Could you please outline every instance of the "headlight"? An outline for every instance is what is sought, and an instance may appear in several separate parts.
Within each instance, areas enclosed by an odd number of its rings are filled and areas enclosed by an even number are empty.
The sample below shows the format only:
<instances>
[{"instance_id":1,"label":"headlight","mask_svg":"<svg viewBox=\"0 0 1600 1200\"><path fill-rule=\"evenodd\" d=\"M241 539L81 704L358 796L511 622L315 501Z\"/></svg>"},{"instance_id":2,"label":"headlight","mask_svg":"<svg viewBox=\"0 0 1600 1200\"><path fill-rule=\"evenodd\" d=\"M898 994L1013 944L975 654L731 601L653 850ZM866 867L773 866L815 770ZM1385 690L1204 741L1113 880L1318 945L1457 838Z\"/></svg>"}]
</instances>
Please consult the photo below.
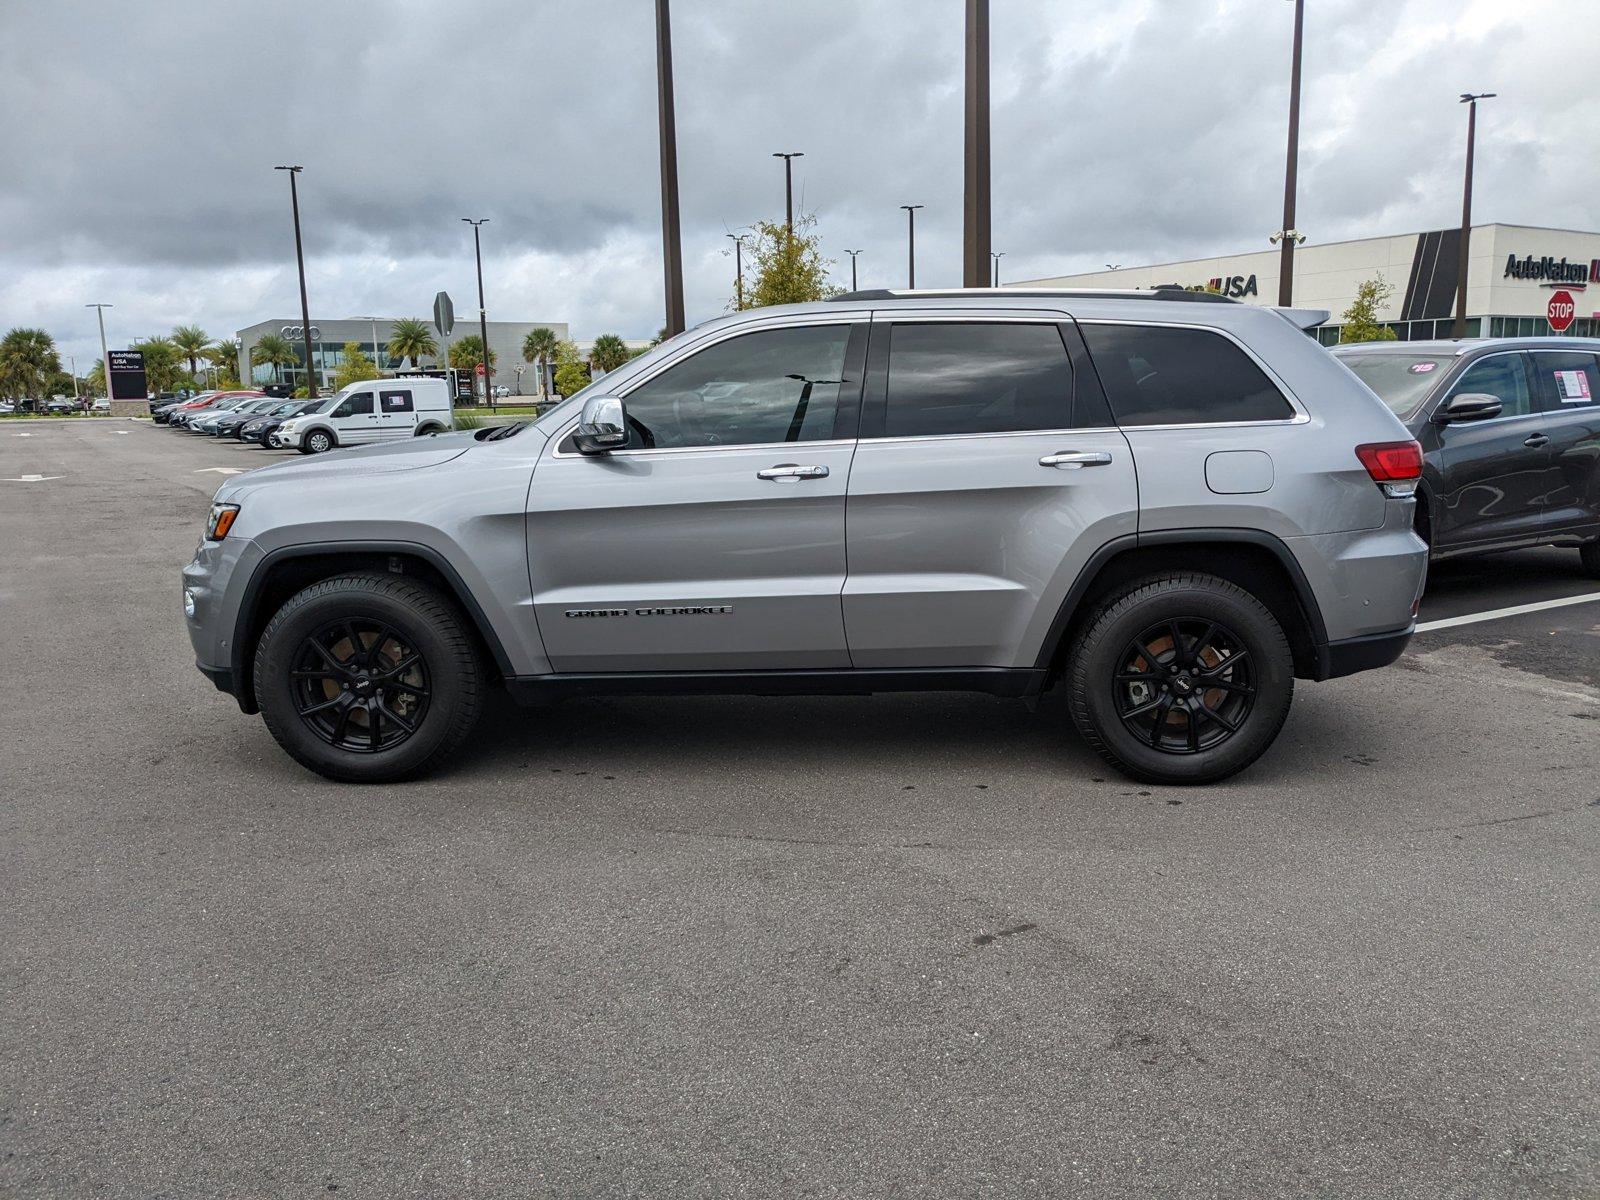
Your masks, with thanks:
<instances>
[{"instance_id":1,"label":"headlight","mask_svg":"<svg viewBox=\"0 0 1600 1200\"><path fill-rule=\"evenodd\" d=\"M205 540L220 541L225 537L236 519L240 506L236 504L212 504Z\"/></svg>"},{"instance_id":2,"label":"headlight","mask_svg":"<svg viewBox=\"0 0 1600 1200\"><path fill-rule=\"evenodd\" d=\"M186 588L183 591L184 610L187 617L194 618L196 614L196 604L195 595L192 589Z\"/></svg>"}]
</instances>

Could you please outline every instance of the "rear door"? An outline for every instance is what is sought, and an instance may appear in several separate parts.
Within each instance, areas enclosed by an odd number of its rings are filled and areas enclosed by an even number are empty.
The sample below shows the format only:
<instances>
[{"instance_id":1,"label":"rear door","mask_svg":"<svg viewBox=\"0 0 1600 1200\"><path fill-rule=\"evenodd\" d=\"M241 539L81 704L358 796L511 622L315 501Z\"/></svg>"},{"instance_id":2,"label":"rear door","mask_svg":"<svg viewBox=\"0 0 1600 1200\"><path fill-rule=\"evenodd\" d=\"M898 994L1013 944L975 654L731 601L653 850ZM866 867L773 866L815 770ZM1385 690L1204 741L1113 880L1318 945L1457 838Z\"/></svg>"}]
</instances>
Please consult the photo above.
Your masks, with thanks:
<instances>
[{"instance_id":1,"label":"rear door","mask_svg":"<svg viewBox=\"0 0 1600 1200\"><path fill-rule=\"evenodd\" d=\"M377 435L382 441L412 436L416 420L414 391L409 387L380 387L377 391L378 424Z\"/></svg>"},{"instance_id":2,"label":"rear door","mask_svg":"<svg viewBox=\"0 0 1600 1200\"><path fill-rule=\"evenodd\" d=\"M1600 526L1600 357L1589 351L1534 351L1529 355L1544 416L1542 431L1549 437L1550 489L1545 497L1544 520L1550 531L1570 531Z\"/></svg>"},{"instance_id":3,"label":"rear door","mask_svg":"<svg viewBox=\"0 0 1600 1200\"><path fill-rule=\"evenodd\" d=\"M1032 667L1067 591L1095 548L1136 528L1138 503L1133 459L1125 437L1113 427L1073 322L1065 313L935 310L922 315L902 311L874 315L862 431L850 479L844 614L852 664L857 668Z\"/></svg>"}]
</instances>

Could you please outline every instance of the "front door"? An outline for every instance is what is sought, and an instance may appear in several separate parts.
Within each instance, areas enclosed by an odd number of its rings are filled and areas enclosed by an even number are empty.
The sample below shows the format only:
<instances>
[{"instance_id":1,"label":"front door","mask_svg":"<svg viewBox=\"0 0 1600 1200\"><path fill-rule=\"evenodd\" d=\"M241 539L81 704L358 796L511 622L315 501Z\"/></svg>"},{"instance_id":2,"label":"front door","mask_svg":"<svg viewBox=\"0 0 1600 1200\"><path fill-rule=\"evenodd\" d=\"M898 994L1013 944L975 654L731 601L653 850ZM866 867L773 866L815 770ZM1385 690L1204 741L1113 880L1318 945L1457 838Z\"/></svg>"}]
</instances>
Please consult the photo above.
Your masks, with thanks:
<instances>
[{"instance_id":1,"label":"front door","mask_svg":"<svg viewBox=\"0 0 1600 1200\"><path fill-rule=\"evenodd\" d=\"M1006 320L993 314L931 314L874 321L862 431L850 480L844 620L853 664L857 668L1032 667L1067 591L1096 547L1136 530L1138 501L1133 457L1126 439L1113 425L1071 319L1033 313Z\"/></svg>"},{"instance_id":2,"label":"front door","mask_svg":"<svg viewBox=\"0 0 1600 1200\"><path fill-rule=\"evenodd\" d=\"M527 537L535 616L553 670L563 673L831 669L849 666L840 601L845 574L845 498L854 448L867 330L844 319L804 324L776 324L728 336L679 356L623 394L633 437L627 449L593 457L578 454L569 431L547 443L534 474L528 500Z\"/></svg>"},{"instance_id":3,"label":"front door","mask_svg":"<svg viewBox=\"0 0 1600 1200\"><path fill-rule=\"evenodd\" d=\"M331 422L334 426L339 443L345 446L366 444L378 440L379 418L375 408L373 394L368 390L348 394L331 415Z\"/></svg>"}]
</instances>

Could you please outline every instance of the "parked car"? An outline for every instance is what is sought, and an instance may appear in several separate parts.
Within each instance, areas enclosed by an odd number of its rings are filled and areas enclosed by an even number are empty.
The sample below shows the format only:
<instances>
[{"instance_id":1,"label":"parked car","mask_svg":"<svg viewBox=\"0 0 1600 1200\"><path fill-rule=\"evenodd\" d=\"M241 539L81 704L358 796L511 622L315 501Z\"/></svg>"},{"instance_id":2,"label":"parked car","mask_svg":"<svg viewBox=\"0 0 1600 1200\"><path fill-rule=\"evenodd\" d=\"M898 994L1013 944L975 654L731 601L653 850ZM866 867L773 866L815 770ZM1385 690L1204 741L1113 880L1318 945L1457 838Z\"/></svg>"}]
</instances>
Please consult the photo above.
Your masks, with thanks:
<instances>
[{"instance_id":1,"label":"parked car","mask_svg":"<svg viewBox=\"0 0 1600 1200\"><path fill-rule=\"evenodd\" d=\"M241 403L247 400L263 398L263 393L257 390L237 390L203 393L190 400L181 403L171 410L167 423L174 428L183 428L198 412L217 411L228 407L230 403Z\"/></svg>"},{"instance_id":2,"label":"parked car","mask_svg":"<svg viewBox=\"0 0 1600 1200\"><path fill-rule=\"evenodd\" d=\"M18 411L16 403L11 401L0 401L0 414L10 415Z\"/></svg>"},{"instance_id":3,"label":"parked car","mask_svg":"<svg viewBox=\"0 0 1600 1200\"><path fill-rule=\"evenodd\" d=\"M316 405L317 401L300 400L296 401L281 401L274 407L246 422L239 430L236 436L242 441L256 443L265 447L269 436L280 426L283 421Z\"/></svg>"},{"instance_id":4,"label":"parked car","mask_svg":"<svg viewBox=\"0 0 1600 1200\"><path fill-rule=\"evenodd\" d=\"M92 399L91 406L91 411L96 412L110 412L110 399L106 397L97 397Z\"/></svg>"},{"instance_id":5,"label":"parked car","mask_svg":"<svg viewBox=\"0 0 1600 1200\"><path fill-rule=\"evenodd\" d=\"M274 433L272 445L296 448L307 454L322 453L339 446L354 446L449 431L455 424L447 383L440 378L404 377L355 383L303 413L284 421Z\"/></svg>"},{"instance_id":6,"label":"parked car","mask_svg":"<svg viewBox=\"0 0 1600 1200\"><path fill-rule=\"evenodd\" d=\"M43 402L43 411L55 415L68 415L78 411L78 404L73 400L61 397L52 397Z\"/></svg>"},{"instance_id":7,"label":"parked car","mask_svg":"<svg viewBox=\"0 0 1600 1200\"><path fill-rule=\"evenodd\" d=\"M272 398L263 398L243 404L229 412L212 418L207 425L207 432L217 437L237 436L238 432L247 422L276 408L281 407L283 402Z\"/></svg>"},{"instance_id":8,"label":"parked car","mask_svg":"<svg viewBox=\"0 0 1600 1200\"><path fill-rule=\"evenodd\" d=\"M660 345L536 420L273 465L224 482L182 583L197 666L265 724L291 757L330 778L377 782L426 772L466 738L493 679L525 702L609 692L862 693L960 688L1028 699L1061 685L1073 723L1096 751L1136 779L1189 784L1224 778L1253 762L1278 735L1297 679L1329 679L1393 662L1410 639L1428 551L1412 529L1422 450L1394 414L1302 331L1327 315L1252 307L1200 293L1017 291L854 293L831 302L737 312Z\"/></svg>"},{"instance_id":9,"label":"parked car","mask_svg":"<svg viewBox=\"0 0 1600 1200\"><path fill-rule=\"evenodd\" d=\"M1417 529L1435 558L1551 544L1578 548L1585 571L1600 578L1600 386L1600 339L1543 337L1452 341L1364 343L1337 347L1333 353L1395 411L1424 448L1425 461L1416 514Z\"/></svg>"},{"instance_id":10,"label":"parked car","mask_svg":"<svg viewBox=\"0 0 1600 1200\"><path fill-rule=\"evenodd\" d=\"M152 399L149 402L151 419L157 424L167 424L175 411L184 405L187 401L173 400L162 402ZM206 398L214 394L210 392L204 392L195 397L196 400Z\"/></svg>"}]
</instances>

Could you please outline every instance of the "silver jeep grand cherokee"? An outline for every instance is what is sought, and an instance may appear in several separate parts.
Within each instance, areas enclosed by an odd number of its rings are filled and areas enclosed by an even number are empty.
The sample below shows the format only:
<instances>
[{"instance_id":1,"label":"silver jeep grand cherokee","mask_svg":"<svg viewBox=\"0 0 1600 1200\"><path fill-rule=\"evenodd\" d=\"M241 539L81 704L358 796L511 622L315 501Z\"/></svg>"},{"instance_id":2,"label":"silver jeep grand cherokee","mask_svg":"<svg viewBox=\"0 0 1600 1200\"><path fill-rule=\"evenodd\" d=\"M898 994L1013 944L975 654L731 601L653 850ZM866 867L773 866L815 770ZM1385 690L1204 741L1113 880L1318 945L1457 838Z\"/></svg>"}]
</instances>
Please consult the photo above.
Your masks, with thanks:
<instances>
[{"instance_id":1,"label":"silver jeep grand cherokee","mask_svg":"<svg viewBox=\"0 0 1600 1200\"><path fill-rule=\"evenodd\" d=\"M198 667L309 769L340 780L389 781L428 771L468 736L488 686L500 682L522 702L603 693L834 693L961 688L1030 700L1059 683L1077 729L1104 758L1143 781L1199 783L1236 773L1268 749L1287 716L1295 678L1321 680L1391 663L1410 638L1427 555L1412 528L1421 451L1391 410L1301 330L1326 315L1255 307L1180 291L1133 292L857 292L834 301L737 313L674 337L527 425L428 437L260 469L224 483L183 587Z\"/></svg>"}]
</instances>

